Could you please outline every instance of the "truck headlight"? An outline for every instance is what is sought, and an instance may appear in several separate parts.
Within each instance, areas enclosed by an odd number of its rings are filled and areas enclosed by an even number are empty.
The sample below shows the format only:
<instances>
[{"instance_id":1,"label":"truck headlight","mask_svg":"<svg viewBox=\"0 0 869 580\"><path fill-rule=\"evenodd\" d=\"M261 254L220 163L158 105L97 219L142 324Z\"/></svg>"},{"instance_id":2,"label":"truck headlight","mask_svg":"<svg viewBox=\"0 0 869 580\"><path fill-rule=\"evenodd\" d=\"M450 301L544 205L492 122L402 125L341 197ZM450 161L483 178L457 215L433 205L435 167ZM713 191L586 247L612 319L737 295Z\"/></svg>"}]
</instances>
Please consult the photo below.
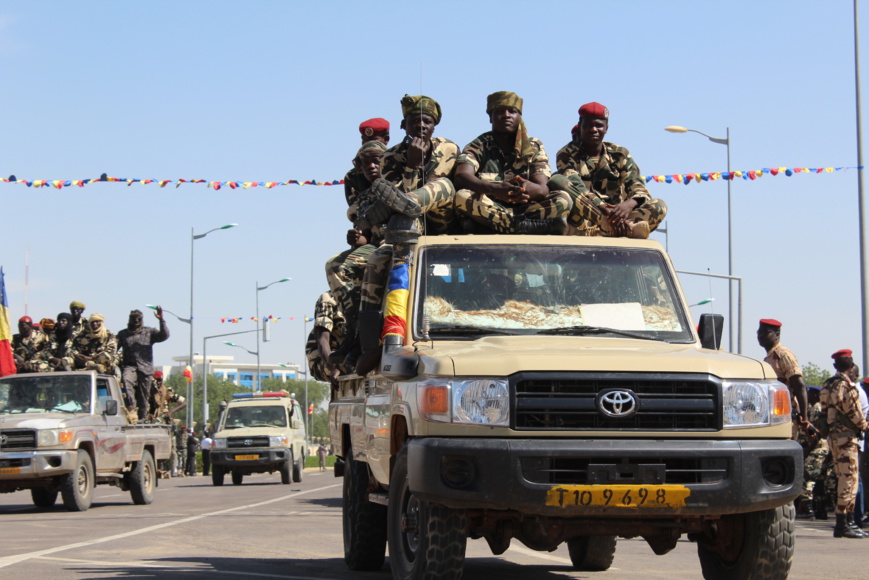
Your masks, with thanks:
<instances>
[{"instance_id":1,"label":"truck headlight","mask_svg":"<svg viewBox=\"0 0 869 580\"><path fill-rule=\"evenodd\" d=\"M510 410L509 386L507 380L494 378L474 378L476 379L438 380L430 380L418 384L417 388L418 408L422 417L430 421L497 426L505 426L509 424Z\"/></svg>"},{"instance_id":2,"label":"truck headlight","mask_svg":"<svg viewBox=\"0 0 869 580\"><path fill-rule=\"evenodd\" d=\"M73 430L44 429L37 430L37 446L55 446L61 443L65 443L71 441L73 436Z\"/></svg>"},{"instance_id":3,"label":"truck headlight","mask_svg":"<svg viewBox=\"0 0 869 580\"><path fill-rule=\"evenodd\" d=\"M282 446L287 445L288 441L287 436L283 435L276 436L269 436L269 447L278 447Z\"/></svg>"},{"instance_id":4,"label":"truck headlight","mask_svg":"<svg viewBox=\"0 0 869 580\"><path fill-rule=\"evenodd\" d=\"M227 438L214 438L212 444L212 449L227 449Z\"/></svg>"},{"instance_id":5,"label":"truck headlight","mask_svg":"<svg viewBox=\"0 0 869 580\"><path fill-rule=\"evenodd\" d=\"M778 381L730 381L724 380L722 384L724 420L724 428L752 427L779 424L791 421L790 393L787 387Z\"/></svg>"}]
</instances>

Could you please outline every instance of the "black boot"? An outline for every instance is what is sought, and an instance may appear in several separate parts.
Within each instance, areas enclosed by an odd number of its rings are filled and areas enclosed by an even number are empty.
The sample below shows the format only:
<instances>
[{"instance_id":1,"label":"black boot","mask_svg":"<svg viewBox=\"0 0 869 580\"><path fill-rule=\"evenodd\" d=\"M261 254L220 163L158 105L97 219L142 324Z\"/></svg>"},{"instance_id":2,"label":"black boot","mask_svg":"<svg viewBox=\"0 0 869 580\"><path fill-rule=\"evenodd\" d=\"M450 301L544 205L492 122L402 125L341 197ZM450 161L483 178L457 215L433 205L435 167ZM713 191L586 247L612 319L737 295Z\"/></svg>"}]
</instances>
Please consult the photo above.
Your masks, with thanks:
<instances>
[{"instance_id":1,"label":"black boot","mask_svg":"<svg viewBox=\"0 0 869 580\"><path fill-rule=\"evenodd\" d=\"M564 235L567 230L566 218L551 218L539 219L525 218L519 215L515 220L514 227L517 234L546 235Z\"/></svg>"},{"instance_id":2,"label":"black boot","mask_svg":"<svg viewBox=\"0 0 869 580\"><path fill-rule=\"evenodd\" d=\"M834 528L834 538L861 538L863 537L862 533L859 534L850 528L847 524L846 514L840 513L836 513L836 524Z\"/></svg>"},{"instance_id":3,"label":"black boot","mask_svg":"<svg viewBox=\"0 0 869 580\"><path fill-rule=\"evenodd\" d=\"M848 527L856 534L861 538L865 538L866 534L862 530L856 526L854 519L854 513L849 511L846 515L846 526Z\"/></svg>"},{"instance_id":4,"label":"black boot","mask_svg":"<svg viewBox=\"0 0 869 580\"><path fill-rule=\"evenodd\" d=\"M813 500L813 509L815 516L815 520L828 520L828 516L825 504L825 501L824 497L815 497Z\"/></svg>"},{"instance_id":5,"label":"black boot","mask_svg":"<svg viewBox=\"0 0 869 580\"><path fill-rule=\"evenodd\" d=\"M796 519L805 520L815 520L815 514L813 509L812 502L806 499L802 498L798 500L798 503L796 513Z\"/></svg>"}]
</instances>

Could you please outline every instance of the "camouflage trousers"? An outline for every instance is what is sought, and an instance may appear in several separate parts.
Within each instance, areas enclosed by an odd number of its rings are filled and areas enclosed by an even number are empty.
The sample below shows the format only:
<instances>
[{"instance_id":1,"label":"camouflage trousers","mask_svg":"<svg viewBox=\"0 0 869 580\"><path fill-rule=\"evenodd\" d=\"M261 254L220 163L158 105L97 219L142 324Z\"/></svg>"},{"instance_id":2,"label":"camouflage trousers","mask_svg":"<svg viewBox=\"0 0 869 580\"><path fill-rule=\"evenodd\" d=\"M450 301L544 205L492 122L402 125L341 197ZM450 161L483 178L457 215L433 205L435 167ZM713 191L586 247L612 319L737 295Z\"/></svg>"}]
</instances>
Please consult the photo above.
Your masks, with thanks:
<instances>
[{"instance_id":1,"label":"camouflage trousers","mask_svg":"<svg viewBox=\"0 0 869 580\"><path fill-rule=\"evenodd\" d=\"M572 202L569 195L563 191L552 191L542 200L523 204L509 205L494 199L485 194L476 193L470 190L464 189L456 192L456 210L459 215L465 216L490 226L497 233L511 234L516 232L515 224L516 218L520 216L531 219L542 219L557 218L567 216L571 210Z\"/></svg>"},{"instance_id":2,"label":"camouflage trousers","mask_svg":"<svg viewBox=\"0 0 869 580\"><path fill-rule=\"evenodd\" d=\"M811 501L813 496L816 485L823 486L825 473L824 467L829 451L826 442L822 440L809 452L804 461L803 491L800 497L804 500Z\"/></svg>"},{"instance_id":3,"label":"camouflage trousers","mask_svg":"<svg viewBox=\"0 0 869 580\"><path fill-rule=\"evenodd\" d=\"M830 436L828 441L833 460L833 468L837 477L836 513L848 513L854 511L858 482L858 454L859 450L856 437L836 433Z\"/></svg>"},{"instance_id":4,"label":"camouflage trousers","mask_svg":"<svg viewBox=\"0 0 869 580\"><path fill-rule=\"evenodd\" d=\"M412 191L408 194L417 200L424 214L424 223L420 225L420 230L423 234L434 235L439 235L459 232L456 218L455 195L455 188L450 179L442 178L433 181L418 189Z\"/></svg>"},{"instance_id":5,"label":"camouflage trousers","mask_svg":"<svg viewBox=\"0 0 869 580\"><path fill-rule=\"evenodd\" d=\"M371 310L379 310L382 305L385 288L391 266L393 251L392 244L383 244L369 258L365 271L362 285L360 310L366 311Z\"/></svg>"},{"instance_id":6,"label":"camouflage trousers","mask_svg":"<svg viewBox=\"0 0 869 580\"><path fill-rule=\"evenodd\" d=\"M607 236L613 236L612 229L603 211L599 209L600 204L606 203L598 194L587 191L581 191L562 175L554 175L548 184L550 189L562 189L568 192L573 202L573 206L567 218L570 233L576 235ZM629 214L628 218L630 222L646 221L649 225L650 230L654 231L666 216L668 210L667 206L663 200L653 198L648 200Z\"/></svg>"},{"instance_id":7,"label":"camouflage trousers","mask_svg":"<svg viewBox=\"0 0 869 580\"><path fill-rule=\"evenodd\" d=\"M349 249L334 256L325 263L326 278L332 295L340 305L347 318L348 322L355 323L356 315L359 307L363 277L369 256L374 252L375 246L368 244L354 249Z\"/></svg>"}]
</instances>

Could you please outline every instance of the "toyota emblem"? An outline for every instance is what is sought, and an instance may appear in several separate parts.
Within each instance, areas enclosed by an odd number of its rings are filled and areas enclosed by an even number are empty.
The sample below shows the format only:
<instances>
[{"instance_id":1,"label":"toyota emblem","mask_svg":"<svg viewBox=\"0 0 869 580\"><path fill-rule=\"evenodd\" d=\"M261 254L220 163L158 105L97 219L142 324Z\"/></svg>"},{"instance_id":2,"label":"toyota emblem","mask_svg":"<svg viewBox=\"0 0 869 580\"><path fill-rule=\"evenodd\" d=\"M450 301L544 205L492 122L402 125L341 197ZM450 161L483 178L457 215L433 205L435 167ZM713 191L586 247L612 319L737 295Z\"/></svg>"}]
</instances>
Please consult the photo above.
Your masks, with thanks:
<instances>
[{"instance_id":1,"label":"toyota emblem","mask_svg":"<svg viewBox=\"0 0 869 580\"><path fill-rule=\"evenodd\" d=\"M638 406L638 401L636 396L632 391L624 389L615 389L605 391L599 394L597 400L597 408L604 416L615 418L625 418L631 416L636 413Z\"/></svg>"},{"instance_id":2,"label":"toyota emblem","mask_svg":"<svg viewBox=\"0 0 869 580\"><path fill-rule=\"evenodd\" d=\"M0 434L0 446L4 446L7 445L8 441L8 436L4 434Z\"/></svg>"},{"instance_id":3,"label":"toyota emblem","mask_svg":"<svg viewBox=\"0 0 869 580\"><path fill-rule=\"evenodd\" d=\"M247 446L251 446L253 442L251 439L245 439L244 441L244 445Z\"/></svg>"}]
</instances>

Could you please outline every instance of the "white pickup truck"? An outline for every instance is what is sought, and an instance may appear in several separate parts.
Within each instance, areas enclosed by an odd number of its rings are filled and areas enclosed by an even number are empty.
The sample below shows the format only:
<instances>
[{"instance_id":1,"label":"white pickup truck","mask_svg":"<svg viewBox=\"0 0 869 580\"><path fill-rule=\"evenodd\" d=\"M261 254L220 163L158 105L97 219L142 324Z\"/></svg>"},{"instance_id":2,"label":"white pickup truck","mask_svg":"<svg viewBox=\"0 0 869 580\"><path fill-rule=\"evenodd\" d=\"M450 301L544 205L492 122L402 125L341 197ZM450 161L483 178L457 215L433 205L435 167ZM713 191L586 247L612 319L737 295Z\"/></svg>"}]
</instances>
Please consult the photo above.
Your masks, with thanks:
<instances>
[{"instance_id":1,"label":"white pickup truck","mask_svg":"<svg viewBox=\"0 0 869 580\"><path fill-rule=\"evenodd\" d=\"M71 511L86 511L92 503L94 486L98 484L114 485L131 493L134 504L151 504L158 481L155 462L169 458L170 450L169 426L160 424L129 424L123 412L119 385L115 378L90 371L19 374L0 378L0 494L29 489L35 506L53 507L59 492L66 508Z\"/></svg>"}]
</instances>

